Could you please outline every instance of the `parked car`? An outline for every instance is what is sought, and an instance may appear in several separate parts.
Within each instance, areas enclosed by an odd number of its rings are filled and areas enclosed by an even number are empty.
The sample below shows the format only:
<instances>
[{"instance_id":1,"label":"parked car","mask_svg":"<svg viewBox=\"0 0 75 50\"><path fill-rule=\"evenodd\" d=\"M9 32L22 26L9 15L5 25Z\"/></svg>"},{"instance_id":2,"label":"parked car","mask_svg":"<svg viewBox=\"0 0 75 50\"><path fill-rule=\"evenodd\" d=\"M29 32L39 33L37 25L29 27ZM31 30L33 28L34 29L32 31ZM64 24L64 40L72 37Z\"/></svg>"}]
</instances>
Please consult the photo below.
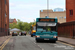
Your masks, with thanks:
<instances>
[{"instance_id":1,"label":"parked car","mask_svg":"<svg viewBox=\"0 0 75 50\"><path fill-rule=\"evenodd\" d=\"M19 32L19 36L21 36L21 32Z\"/></svg>"},{"instance_id":2,"label":"parked car","mask_svg":"<svg viewBox=\"0 0 75 50\"><path fill-rule=\"evenodd\" d=\"M25 35L26 37L26 33L27 32L23 31L22 30L21 35Z\"/></svg>"},{"instance_id":3,"label":"parked car","mask_svg":"<svg viewBox=\"0 0 75 50\"><path fill-rule=\"evenodd\" d=\"M17 36L19 34L17 32L13 32L12 35L13 36Z\"/></svg>"}]
</instances>

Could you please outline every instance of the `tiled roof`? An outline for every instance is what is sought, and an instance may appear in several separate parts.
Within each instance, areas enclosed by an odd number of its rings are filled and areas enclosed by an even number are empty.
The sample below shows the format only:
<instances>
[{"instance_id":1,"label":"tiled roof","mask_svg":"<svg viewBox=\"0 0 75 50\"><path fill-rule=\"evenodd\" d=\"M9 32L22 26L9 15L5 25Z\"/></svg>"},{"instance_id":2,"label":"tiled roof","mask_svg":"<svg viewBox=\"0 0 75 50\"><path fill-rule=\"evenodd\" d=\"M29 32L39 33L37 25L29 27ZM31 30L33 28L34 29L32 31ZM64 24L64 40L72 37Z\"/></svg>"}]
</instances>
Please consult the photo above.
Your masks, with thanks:
<instances>
[{"instance_id":1,"label":"tiled roof","mask_svg":"<svg viewBox=\"0 0 75 50\"><path fill-rule=\"evenodd\" d=\"M13 22L15 20L13 19L9 19L9 23Z\"/></svg>"}]
</instances>

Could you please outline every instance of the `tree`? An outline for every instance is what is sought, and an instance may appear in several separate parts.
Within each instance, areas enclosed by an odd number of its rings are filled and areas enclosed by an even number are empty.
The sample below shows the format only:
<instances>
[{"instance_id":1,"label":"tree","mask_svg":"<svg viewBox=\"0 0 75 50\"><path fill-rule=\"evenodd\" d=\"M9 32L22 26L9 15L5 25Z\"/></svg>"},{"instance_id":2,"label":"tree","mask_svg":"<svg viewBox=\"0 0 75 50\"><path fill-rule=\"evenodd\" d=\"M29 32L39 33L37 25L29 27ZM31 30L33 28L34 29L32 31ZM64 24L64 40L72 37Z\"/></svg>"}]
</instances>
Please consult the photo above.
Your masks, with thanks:
<instances>
[{"instance_id":1,"label":"tree","mask_svg":"<svg viewBox=\"0 0 75 50\"><path fill-rule=\"evenodd\" d=\"M17 25L16 23L10 24L9 25L9 26L11 29L16 28L20 29L22 31L30 31L31 29L31 25L34 23L36 24L36 22L29 22L31 23L23 22L18 19L17 21Z\"/></svg>"}]
</instances>

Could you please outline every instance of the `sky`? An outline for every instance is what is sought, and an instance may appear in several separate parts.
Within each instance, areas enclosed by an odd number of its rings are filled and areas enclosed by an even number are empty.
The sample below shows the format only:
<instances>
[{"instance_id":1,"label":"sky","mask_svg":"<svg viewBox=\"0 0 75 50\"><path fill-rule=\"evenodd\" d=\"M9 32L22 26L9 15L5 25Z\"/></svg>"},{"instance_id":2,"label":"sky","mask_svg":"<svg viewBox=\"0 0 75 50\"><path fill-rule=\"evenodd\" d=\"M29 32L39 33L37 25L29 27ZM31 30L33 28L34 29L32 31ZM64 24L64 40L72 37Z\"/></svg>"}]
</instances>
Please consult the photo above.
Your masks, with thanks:
<instances>
[{"instance_id":1,"label":"sky","mask_svg":"<svg viewBox=\"0 0 75 50\"><path fill-rule=\"evenodd\" d=\"M47 0L9 0L9 18L14 19L15 18L16 19L20 19L21 21L31 23L29 22L34 22L34 19L37 20L35 19L40 17L40 10L46 10L47 8ZM49 9L62 8L65 10L65 0L49 0Z\"/></svg>"}]
</instances>

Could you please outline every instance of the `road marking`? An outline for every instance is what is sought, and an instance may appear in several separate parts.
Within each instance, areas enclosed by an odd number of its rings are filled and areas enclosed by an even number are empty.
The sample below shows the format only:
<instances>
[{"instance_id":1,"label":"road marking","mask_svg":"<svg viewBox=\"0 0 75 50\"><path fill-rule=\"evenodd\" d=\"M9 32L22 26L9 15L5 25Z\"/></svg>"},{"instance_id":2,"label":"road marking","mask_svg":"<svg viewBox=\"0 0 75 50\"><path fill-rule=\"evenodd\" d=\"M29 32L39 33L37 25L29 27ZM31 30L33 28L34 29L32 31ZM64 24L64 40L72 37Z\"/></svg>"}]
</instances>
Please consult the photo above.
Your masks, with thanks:
<instances>
[{"instance_id":1,"label":"road marking","mask_svg":"<svg viewBox=\"0 0 75 50\"><path fill-rule=\"evenodd\" d=\"M6 44L9 39L7 40L3 43L1 47Z\"/></svg>"},{"instance_id":2,"label":"road marking","mask_svg":"<svg viewBox=\"0 0 75 50\"><path fill-rule=\"evenodd\" d=\"M9 41L11 37L7 39L2 45L1 47L0 45L1 50L2 50Z\"/></svg>"},{"instance_id":3,"label":"road marking","mask_svg":"<svg viewBox=\"0 0 75 50\"><path fill-rule=\"evenodd\" d=\"M2 50L8 42L7 40L7 43L6 42L4 46L2 46L1 50Z\"/></svg>"},{"instance_id":4,"label":"road marking","mask_svg":"<svg viewBox=\"0 0 75 50\"><path fill-rule=\"evenodd\" d=\"M41 45L38 45L38 44L34 42L34 44L35 44L40 48L43 50L45 50L39 46Z\"/></svg>"},{"instance_id":5,"label":"road marking","mask_svg":"<svg viewBox=\"0 0 75 50\"><path fill-rule=\"evenodd\" d=\"M34 43L36 44L35 41Z\"/></svg>"},{"instance_id":6,"label":"road marking","mask_svg":"<svg viewBox=\"0 0 75 50\"><path fill-rule=\"evenodd\" d=\"M10 38L8 39L7 39L5 43L2 45L1 50L3 49L5 45L9 42Z\"/></svg>"},{"instance_id":7,"label":"road marking","mask_svg":"<svg viewBox=\"0 0 75 50\"><path fill-rule=\"evenodd\" d=\"M39 44L38 46L40 47Z\"/></svg>"},{"instance_id":8,"label":"road marking","mask_svg":"<svg viewBox=\"0 0 75 50\"><path fill-rule=\"evenodd\" d=\"M0 48L7 42L8 38L2 45L1 47L0 45Z\"/></svg>"},{"instance_id":9,"label":"road marking","mask_svg":"<svg viewBox=\"0 0 75 50\"><path fill-rule=\"evenodd\" d=\"M44 50L43 47L42 50Z\"/></svg>"},{"instance_id":10,"label":"road marking","mask_svg":"<svg viewBox=\"0 0 75 50\"><path fill-rule=\"evenodd\" d=\"M65 43L58 41L56 41L66 45L73 47L75 47L75 46L74 46L70 44Z\"/></svg>"}]
</instances>

